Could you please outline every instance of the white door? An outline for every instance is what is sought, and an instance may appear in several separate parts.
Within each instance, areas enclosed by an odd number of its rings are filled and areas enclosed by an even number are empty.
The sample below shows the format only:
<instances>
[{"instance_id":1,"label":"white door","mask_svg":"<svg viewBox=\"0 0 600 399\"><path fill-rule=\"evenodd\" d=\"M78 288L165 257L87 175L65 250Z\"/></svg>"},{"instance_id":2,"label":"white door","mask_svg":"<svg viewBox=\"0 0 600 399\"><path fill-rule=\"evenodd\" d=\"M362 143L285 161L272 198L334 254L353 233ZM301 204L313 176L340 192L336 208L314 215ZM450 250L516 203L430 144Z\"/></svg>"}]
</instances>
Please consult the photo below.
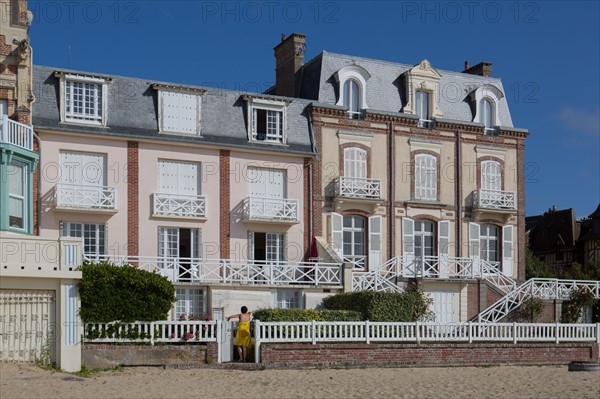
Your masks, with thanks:
<instances>
[{"instance_id":1,"label":"white door","mask_svg":"<svg viewBox=\"0 0 600 399\"><path fill-rule=\"evenodd\" d=\"M455 292L447 291L436 291L430 293L433 301L430 306L430 310L434 313L436 323L446 324L454 322L454 301L456 294Z\"/></svg>"},{"instance_id":2,"label":"white door","mask_svg":"<svg viewBox=\"0 0 600 399\"><path fill-rule=\"evenodd\" d=\"M39 359L45 361L54 362L55 337L53 333L55 329L55 291L51 290L0 290L0 342L0 361L16 361L35 362Z\"/></svg>"}]
</instances>

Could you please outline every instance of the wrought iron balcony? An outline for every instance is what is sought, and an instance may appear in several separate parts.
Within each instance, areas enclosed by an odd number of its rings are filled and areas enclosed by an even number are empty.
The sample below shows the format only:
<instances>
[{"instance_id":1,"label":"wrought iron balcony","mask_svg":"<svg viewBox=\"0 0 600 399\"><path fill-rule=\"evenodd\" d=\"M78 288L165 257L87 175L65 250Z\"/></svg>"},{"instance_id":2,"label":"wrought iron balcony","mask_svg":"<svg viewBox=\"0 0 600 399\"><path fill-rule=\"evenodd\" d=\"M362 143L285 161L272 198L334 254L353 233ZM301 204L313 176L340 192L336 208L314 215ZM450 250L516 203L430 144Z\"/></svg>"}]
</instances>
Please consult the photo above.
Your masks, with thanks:
<instances>
[{"instance_id":1,"label":"wrought iron balcony","mask_svg":"<svg viewBox=\"0 0 600 399\"><path fill-rule=\"evenodd\" d=\"M193 196L176 194L154 193L153 196L153 215L158 216L194 217L199 218L206 217L206 197L199 195Z\"/></svg>"},{"instance_id":2,"label":"wrought iron balcony","mask_svg":"<svg viewBox=\"0 0 600 399\"><path fill-rule=\"evenodd\" d=\"M270 221L294 223L298 221L298 201L290 199L279 199L259 197L249 197L244 200L243 207L245 220L258 221Z\"/></svg>"},{"instance_id":3,"label":"wrought iron balcony","mask_svg":"<svg viewBox=\"0 0 600 399\"><path fill-rule=\"evenodd\" d=\"M0 142L14 145L28 150L33 152L33 130L32 126L23 124L10 119L9 119L7 115L3 115L0 120Z\"/></svg>"},{"instance_id":4,"label":"wrought iron balcony","mask_svg":"<svg viewBox=\"0 0 600 399\"><path fill-rule=\"evenodd\" d=\"M60 208L79 209L116 211L116 189L113 187L104 186L76 185L60 183L56 185L55 193L56 195L56 207Z\"/></svg>"},{"instance_id":5,"label":"wrought iron balcony","mask_svg":"<svg viewBox=\"0 0 600 399\"><path fill-rule=\"evenodd\" d=\"M381 181L374 179L353 178L345 177L339 177L334 180L335 196L340 197L363 199L381 199Z\"/></svg>"},{"instance_id":6,"label":"wrought iron balcony","mask_svg":"<svg viewBox=\"0 0 600 399\"><path fill-rule=\"evenodd\" d=\"M483 189L473 191L473 207L477 209L505 210L509 210L511 211L516 209L515 196L515 192L490 190L481 190Z\"/></svg>"}]
</instances>

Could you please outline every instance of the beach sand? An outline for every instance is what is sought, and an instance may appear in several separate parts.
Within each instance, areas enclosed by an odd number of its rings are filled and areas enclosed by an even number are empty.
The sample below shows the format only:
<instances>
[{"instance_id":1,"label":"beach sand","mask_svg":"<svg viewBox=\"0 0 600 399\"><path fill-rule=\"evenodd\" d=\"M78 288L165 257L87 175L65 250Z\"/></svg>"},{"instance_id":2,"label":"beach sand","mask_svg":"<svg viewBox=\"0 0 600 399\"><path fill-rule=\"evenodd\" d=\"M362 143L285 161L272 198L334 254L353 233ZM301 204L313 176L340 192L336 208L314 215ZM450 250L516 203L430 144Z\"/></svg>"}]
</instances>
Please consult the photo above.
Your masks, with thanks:
<instances>
[{"instance_id":1,"label":"beach sand","mask_svg":"<svg viewBox=\"0 0 600 399\"><path fill-rule=\"evenodd\" d=\"M113 398L142 399L159 398L329 398L579 398L600 398L600 372L569 372L566 366L507 366L485 367L418 368L327 369L323 370L229 370L208 368L179 370L147 367L125 368L118 371L102 371L85 378L72 374L43 370L32 365L1 363L0 368L0 395L1 399L24 398L97 398L106 399Z\"/></svg>"}]
</instances>

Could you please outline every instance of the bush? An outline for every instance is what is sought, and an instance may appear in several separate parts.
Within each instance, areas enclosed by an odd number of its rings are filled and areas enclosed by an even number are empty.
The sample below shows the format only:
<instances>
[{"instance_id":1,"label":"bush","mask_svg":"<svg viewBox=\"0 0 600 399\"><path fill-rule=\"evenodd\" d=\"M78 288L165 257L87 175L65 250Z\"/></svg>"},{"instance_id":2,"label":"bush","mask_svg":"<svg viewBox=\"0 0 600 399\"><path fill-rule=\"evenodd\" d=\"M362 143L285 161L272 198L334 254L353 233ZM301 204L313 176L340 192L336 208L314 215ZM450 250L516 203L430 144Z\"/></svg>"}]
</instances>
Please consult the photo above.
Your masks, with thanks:
<instances>
[{"instance_id":1,"label":"bush","mask_svg":"<svg viewBox=\"0 0 600 399\"><path fill-rule=\"evenodd\" d=\"M561 321L564 323L578 323L581 319L587 307L593 307L596 301L592 293L585 289L579 289L573 291L569 300L563 303L562 310Z\"/></svg>"},{"instance_id":2,"label":"bush","mask_svg":"<svg viewBox=\"0 0 600 399\"><path fill-rule=\"evenodd\" d=\"M325 308L335 310L352 310L360 313L363 320L368 320L378 322L409 322L426 320L431 318L431 313L428 308L432 301L426 294L415 285L410 285L408 291L401 293L394 293L371 291L361 291L337 294L326 298L323 301Z\"/></svg>"},{"instance_id":3,"label":"bush","mask_svg":"<svg viewBox=\"0 0 600 399\"><path fill-rule=\"evenodd\" d=\"M534 323L543 313L544 309L544 303L542 299L538 297L530 296L516 309L509 315L509 319L516 322L530 323Z\"/></svg>"},{"instance_id":4,"label":"bush","mask_svg":"<svg viewBox=\"0 0 600 399\"><path fill-rule=\"evenodd\" d=\"M175 289L168 279L159 275L128 266L116 266L108 262L94 263L84 262L82 269L82 279L79 283L79 291L81 299L81 317L84 322L109 322L118 320L124 322L165 320L170 309L175 300Z\"/></svg>"},{"instance_id":5,"label":"bush","mask_svg":"<svg viewBox=\"0 0 600 399\"><path fill-rule=\"evenodd\" d=\"M275 309L259 309L252 314L254 319L264 322L283 322L306 321L358 321L362 320L360 312L341 310L327 310L305 309Z\"/></svg>"}]
</instances>

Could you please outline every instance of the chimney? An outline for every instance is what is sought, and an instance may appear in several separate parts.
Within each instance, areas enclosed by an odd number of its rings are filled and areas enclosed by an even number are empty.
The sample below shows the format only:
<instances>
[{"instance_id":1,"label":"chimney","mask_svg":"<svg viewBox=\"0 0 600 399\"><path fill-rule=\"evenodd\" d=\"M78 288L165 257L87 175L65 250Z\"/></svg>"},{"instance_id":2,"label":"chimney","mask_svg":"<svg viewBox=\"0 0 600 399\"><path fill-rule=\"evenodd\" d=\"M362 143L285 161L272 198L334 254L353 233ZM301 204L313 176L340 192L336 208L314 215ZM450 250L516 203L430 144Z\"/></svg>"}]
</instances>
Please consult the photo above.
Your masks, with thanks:
<instances>
[{"instance_id":1,"label":"chimney","mask_svg":"<svg viewBox=\"0 0 600 399\"><path fill-rule=\"evenodd\" d=\"M274 49L274 53L276 60L276 74L275 95L294 97L298 96L299 80L298 72L303 65L306 39L304 34L293 33L288 37L282 34L281 38L282 40Z\"/></svg>"},{"instance_id":2,"label":"chimney","mask_svg":"<svg viewBox=\"0 0 600 399\"><path fill-rule=\"evenodd\" d=\"M491 76L492 68L492 63L488 62L480 62L480 63L469 68L469 66L468 61L465 61L465 70L462 72L465 73L487 77Z\"/></svg>"}]
</instances>

